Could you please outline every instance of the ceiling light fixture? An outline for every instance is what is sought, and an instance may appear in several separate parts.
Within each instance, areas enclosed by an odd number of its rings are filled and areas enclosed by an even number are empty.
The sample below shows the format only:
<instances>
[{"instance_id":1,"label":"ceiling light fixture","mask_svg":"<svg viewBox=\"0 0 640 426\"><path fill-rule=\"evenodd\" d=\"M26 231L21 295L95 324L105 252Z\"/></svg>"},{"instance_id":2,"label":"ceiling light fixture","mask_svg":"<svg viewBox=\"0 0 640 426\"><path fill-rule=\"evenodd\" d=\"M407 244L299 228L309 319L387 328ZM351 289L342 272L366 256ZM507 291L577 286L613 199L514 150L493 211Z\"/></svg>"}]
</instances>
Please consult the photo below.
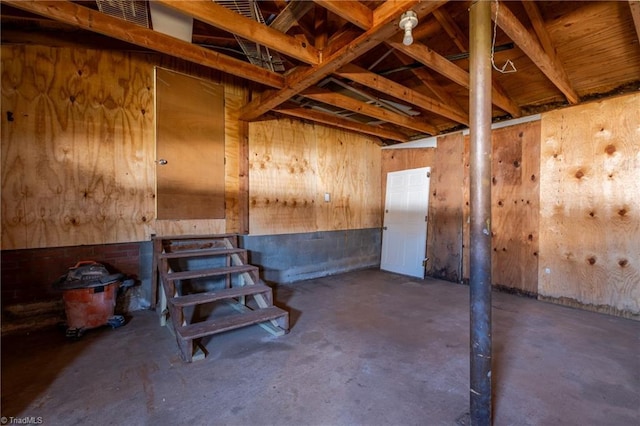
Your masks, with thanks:
<instances>
[{"instance_id":1,"label":"ceiling light fixture","mask_svg":"<svg viewBox=\"0 0 640 426\"><path fill-rule=\"evenodd\" d=\"M418 23L417 14L413 11L409 10L402 14L399 25L404 31L403 45L410 46L413 42L412 29L416 27Z\"/></svg>"}]
</instances>

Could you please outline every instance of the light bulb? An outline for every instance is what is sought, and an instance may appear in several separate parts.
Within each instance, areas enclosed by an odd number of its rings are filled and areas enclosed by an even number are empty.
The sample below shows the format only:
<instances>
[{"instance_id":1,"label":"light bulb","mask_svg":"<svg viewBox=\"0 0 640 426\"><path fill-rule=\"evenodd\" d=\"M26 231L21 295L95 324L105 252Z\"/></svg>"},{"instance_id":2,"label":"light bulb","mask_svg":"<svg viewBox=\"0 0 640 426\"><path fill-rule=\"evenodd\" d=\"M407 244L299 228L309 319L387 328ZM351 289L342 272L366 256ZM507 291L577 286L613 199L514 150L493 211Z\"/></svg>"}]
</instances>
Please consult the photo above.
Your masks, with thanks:
<instances>
[{"instance_id":1,"label":"light bulb","mask_svg":"<svg viewBox=\"0 0 640 426\"><path fill-rule=\"evenodd\" d=\"M402 14L399 24L400 28L404 30L403 44L407 46L411 45L413 42L412 29L416 27L418 23L417 16L415 12L410 10Z\"/></svg>"},{"instance_id":2,"label":"light bulb","mask_svg":"<svg viewBox=\"0 0 640 426\"><path fill-rule=\"evenodd\" d=\"M405 29L405 32L403 40L403 44L406 46L408 46L412 44L413 42L412 32L411 28L407 26Z\"/></svg>"}]
</instances>

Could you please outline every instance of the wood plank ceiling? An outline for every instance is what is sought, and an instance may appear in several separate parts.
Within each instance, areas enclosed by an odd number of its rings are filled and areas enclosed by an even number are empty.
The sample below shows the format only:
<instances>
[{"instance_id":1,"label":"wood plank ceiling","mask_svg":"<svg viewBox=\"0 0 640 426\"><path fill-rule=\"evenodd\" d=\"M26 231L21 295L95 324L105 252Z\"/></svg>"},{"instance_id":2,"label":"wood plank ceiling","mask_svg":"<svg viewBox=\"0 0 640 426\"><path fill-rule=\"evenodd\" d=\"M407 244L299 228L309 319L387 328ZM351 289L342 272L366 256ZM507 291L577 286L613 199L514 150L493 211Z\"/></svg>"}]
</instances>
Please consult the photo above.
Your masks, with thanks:
<instances>
[{"instance_id":1,"label":"wood plank ceiling","mask_svg":"<svg viewBox=\"0 0 640 426\"><path fill-rule=\"evenodd\" d=\"M153 0L177 14L193 18L192 38L188 42L99 11L95 1L33 0L2 0L2 43L34 43L54 45L80 39L98 49L116 40L176 57L244 78L252 89L253 97L240 113L243 120L252 121L277 114L296 117L379 137L385 143L395 143L466 127L469 121L468 1L360 1L246 0L234 2ZM492 101L494 120L516 117L640 88L640 0L616 1L492 1L492 15L495 25ZM420 20L413 32L414 43L405 47L399 21L403 12L413 10ZM239 42L252 47L268 66L252 64ZM239 6L250 8L262 15L262 21L237 12ZM132 2L112 0L118 7L125 8ZM509 61L514 64L505 73L498 71ZM277 67L267 63L277 58Z\"/></svg>"}]
</instances>

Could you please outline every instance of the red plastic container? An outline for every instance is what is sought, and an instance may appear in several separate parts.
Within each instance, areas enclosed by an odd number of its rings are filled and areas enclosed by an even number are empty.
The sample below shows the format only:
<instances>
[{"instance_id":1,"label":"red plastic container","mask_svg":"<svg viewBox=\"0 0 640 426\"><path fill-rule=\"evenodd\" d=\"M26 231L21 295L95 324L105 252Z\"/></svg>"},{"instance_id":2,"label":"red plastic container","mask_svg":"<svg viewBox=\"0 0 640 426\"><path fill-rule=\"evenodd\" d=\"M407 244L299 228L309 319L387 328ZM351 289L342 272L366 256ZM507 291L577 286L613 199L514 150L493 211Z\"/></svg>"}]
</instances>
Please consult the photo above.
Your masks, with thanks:
<instances>
[{"instance_id":1,"label":"red plastic container","mask_svg":"<svg viewBox=\"0 0 640 426\"><path fill-rule=\"evenodd\" d=\"M114 315L117 293L122 282L123 274L110 274L105 266L93 261L82 261L70 268L68 274L62 277L53 285L58 289L63 291L63 298L67 323L67 337L80 337L85 330L106 325L116 328L124 324L124 317L120 315Z\"/></svg>"},{"instance_id":2,"label":"red plastic container","mask_svg":"<svg viewBox=\"0 0 640 426\"><path fill-rule=\"evenodd\" d=\"M118 281L112 283L94 287L65 290L63 296L67 325L71 329L86 329L95 328L107 324L109 319L113 316L116 303L116 295L120 282Z\"/></svg>"}]
</instances>

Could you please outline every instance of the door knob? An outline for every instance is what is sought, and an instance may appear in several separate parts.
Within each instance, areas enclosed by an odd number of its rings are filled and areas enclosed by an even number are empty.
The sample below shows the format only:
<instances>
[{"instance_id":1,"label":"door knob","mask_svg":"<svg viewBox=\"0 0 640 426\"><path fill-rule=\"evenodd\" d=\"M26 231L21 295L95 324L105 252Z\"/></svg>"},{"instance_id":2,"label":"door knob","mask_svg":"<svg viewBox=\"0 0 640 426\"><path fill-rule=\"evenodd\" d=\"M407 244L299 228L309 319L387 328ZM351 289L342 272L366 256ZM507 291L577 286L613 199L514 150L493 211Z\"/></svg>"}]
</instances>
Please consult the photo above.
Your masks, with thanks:
<instances>
[{"instance_id":1,"label":"door knob","mask_svg":"<svg viewBox=\"0 0 640 426\"><path fill-rule=\"evenodd\" d=\"M159 165L164 165L168 164L168 161L164 159L159 159L161 160L156 160L156 163Z\"/></svg>"}]
</instances>

